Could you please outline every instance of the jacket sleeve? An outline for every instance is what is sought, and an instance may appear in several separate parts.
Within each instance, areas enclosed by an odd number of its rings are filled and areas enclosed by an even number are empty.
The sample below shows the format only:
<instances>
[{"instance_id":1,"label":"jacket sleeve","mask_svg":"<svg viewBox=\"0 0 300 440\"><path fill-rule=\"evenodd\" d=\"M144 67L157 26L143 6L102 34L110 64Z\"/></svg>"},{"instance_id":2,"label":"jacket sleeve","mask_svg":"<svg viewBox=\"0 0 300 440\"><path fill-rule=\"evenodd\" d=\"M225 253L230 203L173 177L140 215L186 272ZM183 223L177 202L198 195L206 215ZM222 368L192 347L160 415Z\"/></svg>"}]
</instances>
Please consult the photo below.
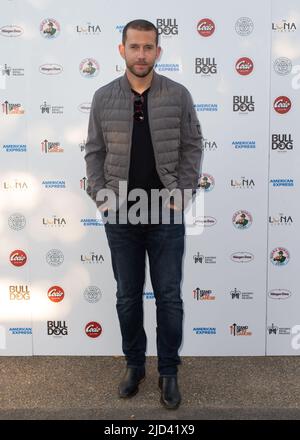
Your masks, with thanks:
<instances>
[{"instance_id":1,"label":"jacket sleeve","mask_svg":"<svg viewBox=\"0 0 300 440\"><path fill-rule=\"evenodd\" d=\"M97 111L96 96L96 92L93 97L89 119L88 130L88 134L85 149L85 154L84 158L86 162L87 190L86 188L87 193L99 207L103 202L96 202L97 193L100 189L105 188L104 169L104 163L106 155L106 148L101 127L99 111Z\"/></svg>"},{"instance_id":2,"label":"jacket sleeve","mask_svg":"<svg viewBox=\"0 0 300 440\"><path fill-rule=\"evenodd\" d=\"M181 120L180 143L179 153L178 176L177 187L181 190L188 189L192 189L192 193L195 194L198 184L200 170L200 166L203 148L203 138L200 124L195 110L190 92L186 89L184 89L185 93L183 95L183 104Z\"/></svg>"}]
</instances>

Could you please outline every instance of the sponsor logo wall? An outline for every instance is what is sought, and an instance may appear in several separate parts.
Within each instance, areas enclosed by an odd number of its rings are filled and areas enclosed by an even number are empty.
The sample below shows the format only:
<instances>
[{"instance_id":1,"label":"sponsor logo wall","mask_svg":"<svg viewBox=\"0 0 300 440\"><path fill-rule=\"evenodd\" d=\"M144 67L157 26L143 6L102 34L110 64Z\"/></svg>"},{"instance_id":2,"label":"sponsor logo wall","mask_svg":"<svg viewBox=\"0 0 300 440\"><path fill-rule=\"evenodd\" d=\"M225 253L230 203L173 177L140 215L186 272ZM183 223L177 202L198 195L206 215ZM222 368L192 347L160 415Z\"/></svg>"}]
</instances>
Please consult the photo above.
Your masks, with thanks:
<instances>
[{"instance_id":1,"label":"sponsor logo wall","mask_svg":"<svg viewBox=\"0 0 300 440\"><path fill-rule=\"evenodd\" d=\"M299 28L300 7L295 0L288 0L284 5L278 0L244 2L229 0L223 5L218 1L188 0L188 5L166 1L162 4L155 0L150 11L141 5L139 15L157 25L163 52L156 65L156 71L186 85L191 92L204 135L204 160L199 175L198 193L204 197L204 211L194 221L204 231L197 235L187 234L182 290L185 306L183 355L249 355L298 354L299 310L297 263L297 174L299 159L297 153L300 75ZM117 50L126 21L137 18L136 5L115 0L113 12L108 13L98 0L92 0L83 6L80 0L66 0L60 3L41 0L38 5L27 0L3 0L0 22L0 272L0 355L122 355L121 338L115 305L116 283L113 276L110 253L101 217L87 195L84 157L88 120L93 94L96 89L123 74L125 66ZM144 296L145 326L148 337L148 355L155 355L156 327L155 302L148 263Z\"/></svg>"}]
</instances>

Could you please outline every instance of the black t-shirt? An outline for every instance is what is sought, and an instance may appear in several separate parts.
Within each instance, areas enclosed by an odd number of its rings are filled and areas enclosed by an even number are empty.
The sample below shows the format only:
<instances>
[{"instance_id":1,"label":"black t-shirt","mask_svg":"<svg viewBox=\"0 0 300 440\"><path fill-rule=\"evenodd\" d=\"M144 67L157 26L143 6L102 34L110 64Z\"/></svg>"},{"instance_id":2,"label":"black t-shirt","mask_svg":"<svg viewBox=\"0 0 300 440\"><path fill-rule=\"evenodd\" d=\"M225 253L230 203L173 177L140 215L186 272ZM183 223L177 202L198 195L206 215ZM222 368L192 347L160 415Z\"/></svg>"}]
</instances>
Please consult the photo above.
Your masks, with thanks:
<instances>
[{"instance_id":1,"label":"black t-shirt","mask_svg":"<svg viewBox=\"0 0 300 440\"><path fill-rule=\"evenodd\" d=\"M143 101L139 106L143 113L143 120L136 120L134 117L134 101L132 104L132 116L134 120L130 161L129 175L128 188L128 192L135 188L142 188L148 193L148 209L151 207L150 200L151 202L150 189L161 189L165 188L160 179L156 167L153 146L149 127L147 101L148 96L149 88L141 94L140 94L132 90L133 93L138 96L142 96ZM128 209L140 199L135 200L137 201L128 201L127 203Z\"/></svg>"}]
</instances>

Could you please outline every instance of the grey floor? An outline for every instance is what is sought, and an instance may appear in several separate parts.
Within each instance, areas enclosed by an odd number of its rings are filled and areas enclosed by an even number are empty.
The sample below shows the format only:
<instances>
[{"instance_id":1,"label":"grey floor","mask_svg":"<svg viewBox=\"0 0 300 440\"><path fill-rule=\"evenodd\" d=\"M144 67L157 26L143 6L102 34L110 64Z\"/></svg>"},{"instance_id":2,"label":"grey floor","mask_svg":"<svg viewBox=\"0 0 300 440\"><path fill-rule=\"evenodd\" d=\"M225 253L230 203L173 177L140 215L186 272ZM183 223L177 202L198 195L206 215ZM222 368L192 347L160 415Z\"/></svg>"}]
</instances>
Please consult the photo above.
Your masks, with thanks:
<instances>
[{"instance_id":1,"label":"grey floor","mask_svg":"<svg viewBox=\"0 0 300 440\"><path fill-rule=\"evenodd\" d=\"M65 419L159 420L210 419L300 419L300 357L183 357L178 376L182 397L182 404L178 410L167 410L160 404L156 363L156 357L147 357L147 376L136 396L126 400L118 398L117 387L124 371L125 365L123 357L90 357L38 356L36 357L1 357L0 419L48 419L52 420Z\"/></svg>"}]
</instances>

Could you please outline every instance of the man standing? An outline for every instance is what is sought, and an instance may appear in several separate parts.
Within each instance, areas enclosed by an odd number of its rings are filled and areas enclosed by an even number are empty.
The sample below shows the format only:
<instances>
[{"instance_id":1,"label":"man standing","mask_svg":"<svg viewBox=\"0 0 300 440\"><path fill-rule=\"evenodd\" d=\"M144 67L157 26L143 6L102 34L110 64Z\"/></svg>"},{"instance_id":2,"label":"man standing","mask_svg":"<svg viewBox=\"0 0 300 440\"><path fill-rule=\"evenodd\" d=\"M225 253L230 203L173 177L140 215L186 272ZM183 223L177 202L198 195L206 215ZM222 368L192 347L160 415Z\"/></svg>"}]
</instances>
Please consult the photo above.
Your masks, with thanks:
<instances>
[{"instance_id":1,"label":"man standing","mask_svg":"<svg viewBox=\"0 0 300 440\"><path fill-rule=\"evenodd\" d=\"M148 253L151 281L156 301L158 370L161 401L166 408L175 409L180 405L181 397L177 380L177 366L180 362L178 351L181 345L183 312L180 284L182 277L182 262L185 235L184 210L198 186L202 148L202 134L190 94L184 86L156 73L153 68L161 50L158 44L158 30L153 24L145 20L135 20L128 23L124 28L119 51L126 64L126 71L123 76L98 89L94 95L91 109L85 155L88 182L87 191L105 218L115 211L118 220L105 222L105 230L111 253L112 266L117 285L117 309L122 337L122 347L127 363L126 372L119 386L119 396L125 398L137 394L139 384L145 377L146 336L143 325L143 293L145 277L145 258ZM147 195L147 204L142 206L139 213L144 214L143 222L130 221L130 212L134 207L129 193L138 188ZM162 197L162 206L153 201L151 196L154 191L168 192L169 197ZM103 190L112 192L116 196L117 208L110 198L103 200ZM125 199L121 197L120 182L129 184ZM154 211L158 212L158 222L149 222L149 215ZM120 214L125 204L129 212L125 222ZM169 222L163 221L166 210L169 215ZM183 201L177 195L186 196Z\"/></svg>"}]
</instances>

